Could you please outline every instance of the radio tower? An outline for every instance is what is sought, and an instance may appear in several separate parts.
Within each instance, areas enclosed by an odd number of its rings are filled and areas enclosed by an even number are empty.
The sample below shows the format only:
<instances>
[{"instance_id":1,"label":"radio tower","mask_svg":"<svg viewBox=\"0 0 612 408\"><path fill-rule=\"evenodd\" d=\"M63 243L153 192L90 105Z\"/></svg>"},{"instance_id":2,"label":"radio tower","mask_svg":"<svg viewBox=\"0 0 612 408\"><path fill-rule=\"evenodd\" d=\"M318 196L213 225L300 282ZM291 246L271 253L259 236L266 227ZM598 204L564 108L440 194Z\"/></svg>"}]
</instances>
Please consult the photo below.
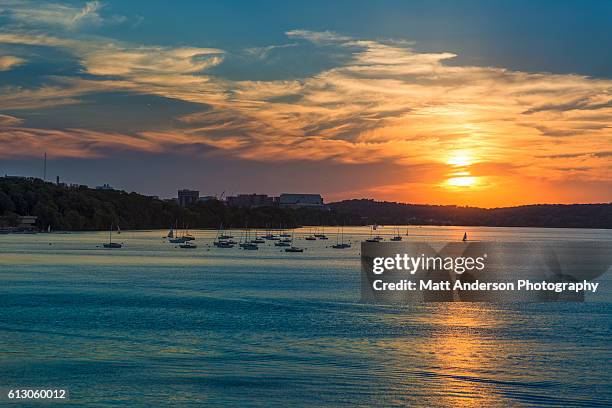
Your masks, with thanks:
<instances>
[{"instance_id":1,"label":"radio tower","mask_svg":"<svg viewBox=\"0 0 612 408\"><path fill-rule=\"evenodd\" d=\"M47 163L47 155L45 151L44 155L44 159L43 176L43 181L46 181Z\"/></svg>"}]
</instances>

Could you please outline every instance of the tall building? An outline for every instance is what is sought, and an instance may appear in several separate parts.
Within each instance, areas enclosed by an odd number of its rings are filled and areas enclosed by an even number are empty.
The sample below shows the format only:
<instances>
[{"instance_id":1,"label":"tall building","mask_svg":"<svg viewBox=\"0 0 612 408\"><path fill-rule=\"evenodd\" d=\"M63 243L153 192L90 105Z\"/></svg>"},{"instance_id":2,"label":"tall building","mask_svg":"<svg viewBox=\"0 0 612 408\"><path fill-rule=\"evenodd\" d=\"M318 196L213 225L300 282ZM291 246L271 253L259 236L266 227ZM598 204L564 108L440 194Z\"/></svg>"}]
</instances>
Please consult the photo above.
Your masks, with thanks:
<instances>
[{"instance_id":1,"label":"tall building","mask_svg":"<svg viewBox=\"0 0 612 408\"><path fill-rule=\"evenodd\" d=\"M296 194L282 193L278 199L278 203L281 208L299 208L303 207L316 208L322 208L324 203L321 194Z\"/></svg>"},{"instance_id":2,"label":"tall building","mask_svg":"<svg viewBox=\"0 0 612 408\"><path fill-rule=\"evenodd\" d=\"M228 206L237 207L244 207L249 208L262 207L273 206L274 202L273 198L267 195L263 194L239 194L235 196L230 196L226 198Z\"/></svg>"},{"instance_id":3,"label":"tall building","mask_svg":"<svg viewBox=\"0 0 612 408\"><path fill-rule=\"evenodd\" d=\"M182 190L178 190L178 203L181 207L185 207L195 203L198 202L199 198L199 191L195 190L181 189Z\"/></svg>"}]
</instances>

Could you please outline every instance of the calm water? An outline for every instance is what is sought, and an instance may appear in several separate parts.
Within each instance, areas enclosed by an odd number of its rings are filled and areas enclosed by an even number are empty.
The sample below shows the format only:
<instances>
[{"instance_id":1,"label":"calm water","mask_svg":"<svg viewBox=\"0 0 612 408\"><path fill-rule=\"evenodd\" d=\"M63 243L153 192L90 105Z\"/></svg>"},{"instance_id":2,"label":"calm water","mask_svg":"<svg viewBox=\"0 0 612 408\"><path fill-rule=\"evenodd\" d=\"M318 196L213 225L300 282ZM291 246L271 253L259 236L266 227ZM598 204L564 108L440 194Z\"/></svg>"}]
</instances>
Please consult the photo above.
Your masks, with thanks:
<instances>
[{"instance_id":1,"label":"calm water","mask_svg":"<svg viewBox=\"0 0 612 408\"><path fill-rule=\"evenodd\" d=\"M71 400L61 405L189 406L194 405L268 406L383 405L494 407L499 406L612 406L612 345L611 302L524 304L509 305L449 303L390 307L360 304L359 244L346 251L327 248L335 242L334 229L328 228L329 241L299 241L307 250L300 254L285 253L267 243L257 252L209 247L215 232L196 231L198 250L183 250L161 240L165 231L125 232L114 238L127 244L120 251L97 248L107 237L107 233L0 235L0 388L63 387L70 389ZM612 241L612 232L600 230L414 227L408 240L458 240L466 229L472 239L493 240L595 239ZM366 228L346 228L344 238L355 242L369 234Z\"/></svg>"}]
</instances>

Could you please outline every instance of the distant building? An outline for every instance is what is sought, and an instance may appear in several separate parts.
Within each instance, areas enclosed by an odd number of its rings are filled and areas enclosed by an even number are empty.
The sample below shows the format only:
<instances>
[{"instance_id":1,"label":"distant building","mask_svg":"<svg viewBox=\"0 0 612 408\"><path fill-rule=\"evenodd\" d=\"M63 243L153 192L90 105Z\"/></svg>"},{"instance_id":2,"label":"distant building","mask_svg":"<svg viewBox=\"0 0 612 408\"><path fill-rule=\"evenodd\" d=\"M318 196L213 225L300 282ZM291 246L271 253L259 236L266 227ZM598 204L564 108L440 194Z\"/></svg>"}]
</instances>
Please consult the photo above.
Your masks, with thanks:
<instances>
[{"instance_id":1,"label":"distant building","mask_svg":"<svg viewBox=\"0 0 612 408\"><path fill-rule=\"evenodd\" d=\"M300 208L304 207L315 208L322 208L324 204L322 196L319 194L292 194L284 193L279 196L278 201L278 205L282 208Z\"/></svg>"},{"instance_id":2,"label":"distant building","mask_svg":"<svg viewBox=\"0 0 612 408\"><path fill-rule=\"evenodd\" d=\"M236 196L230 196L226 198L228 206L237 207L243 207L250 208L272 206L274 205L274 198L264 194L239 194Z\"/></svg>"},{"instance_id":3,"label":"distant building","mask_svg":"<svg viewBox=\"0 0 612 408\"><path fill-rule=\"evenodd\" d=\"M104 184L100 186L96 186L95 189L100 190L114 190L114 188L108 184Z\"/></svg>"},{"instance_id":4,"label":"distant building","mask_svg":"<svg viewBox=\"0 0 612 408\"><path fill-rule=\"evenodd\" d=\"M19 228L28 229L33 229L38 217L36 216L19 216L18 219L18 223L17 227Z\"/></svg>"},{"instance_id":5,"label":"distant building","mask_svg":"<svg viewBox=\"0 0 612 408\"><path fill-rule=\"evenodd\" d=\"M199 191L195 190L181 189L183 190L178 190L178 202L181 207L185 207L193 204L199 201Z\"/></svg>"}]
</instances>

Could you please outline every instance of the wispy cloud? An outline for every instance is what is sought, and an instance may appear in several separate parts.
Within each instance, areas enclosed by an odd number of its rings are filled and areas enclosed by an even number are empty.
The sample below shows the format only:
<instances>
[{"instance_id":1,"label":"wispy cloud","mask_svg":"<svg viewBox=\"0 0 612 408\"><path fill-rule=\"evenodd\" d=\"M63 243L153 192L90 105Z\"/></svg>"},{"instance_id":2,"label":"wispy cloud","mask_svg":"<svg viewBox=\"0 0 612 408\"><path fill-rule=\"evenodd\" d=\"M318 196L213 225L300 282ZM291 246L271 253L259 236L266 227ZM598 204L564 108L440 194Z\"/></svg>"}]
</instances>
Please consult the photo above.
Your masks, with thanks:
<instances>
[{"instance_id":1,"label":"wispy cloud","mask_svg":"<svg viewBox=\"0 0 612 408\"><path fill-rule=\"evenodd\" d=\"M224 63L225 51L213 48L156 46L133 44L101 38L54 35L12 29L0 31L0 42L61 48L74 56L82 67L81 76L53 77L51 83L36 89L1 89L0 110L32 109L55 104L78 103L80 96L110 90L121 90L202 104L202 112L181 116L175 129L149 129L144 122L142 131L132 135L114 134L104 143L104 136L94 130L69 130L61 134L72 148L63 150L69 155L81 148L88 154L102 154L110 147L119 148L124 137L124 149L155 151L173 146L209 146L217 151L251 160L281 161L296 160L330 160L341 163L371 163L389 161L401 166L431 166L437 169L446 168L450 155L459 150L469 152L473 162L489 165L471 168L494 183L501 165L511 163L508 175L555 180L567 178L567 168L585 168L580 152L609 150L612 140L612 80L573 75L523 72L494 67L447 64L456 54L449 52L423 52L414 50L409 42L358 39L336 33L293 30L286 33L293 43L246 49L249 55L265 59L271 52L280 53L308 41L331 52L345 52L347 58L332 68L296 80L238 81L211 74L211 69ZM588 170L575 171L577 178L592 180L610 180L610 156L590 155ZM60 137L58 132L17 127L22 130L24 145L40 146L43 141ZM100 5L93 5L77 19L94 19L99 13ZM431 177L445 177L439 170ZM63 15L81 15L74 10Z\"/></svg>"},{"instance_id":2,"label":"wispy cloud","mask_svg":"<svg viewBox=\"0 0 612 408\"><path fill-rule=\"evenodd\" d=\"M91 1L86 3L81 7L76 7L63 4L44 2L35 2L24 0L15 1L7 0L0 1L0 15L4 15L14 23L22 26L39 28L42 26L58 27L69 30L74 30L82 27L91 26L99 26L105 23L119 23L125 21L126 17L114 15L107 17L103 17L100 12L103 7L102 3L98 1Z\"/></svg>"},{"instance_id":3,"label":"wispy cloud","mask_svg":"<svg viewBox=\"0 0 612 408\"><path fill-rule=\"evenodd\" d=\"M18 57L12 56L6 55L8 56L0 56L0 71L7 71L12 69L25 63L25 59L20 58Z\"/></svg>"}]
</instances>

